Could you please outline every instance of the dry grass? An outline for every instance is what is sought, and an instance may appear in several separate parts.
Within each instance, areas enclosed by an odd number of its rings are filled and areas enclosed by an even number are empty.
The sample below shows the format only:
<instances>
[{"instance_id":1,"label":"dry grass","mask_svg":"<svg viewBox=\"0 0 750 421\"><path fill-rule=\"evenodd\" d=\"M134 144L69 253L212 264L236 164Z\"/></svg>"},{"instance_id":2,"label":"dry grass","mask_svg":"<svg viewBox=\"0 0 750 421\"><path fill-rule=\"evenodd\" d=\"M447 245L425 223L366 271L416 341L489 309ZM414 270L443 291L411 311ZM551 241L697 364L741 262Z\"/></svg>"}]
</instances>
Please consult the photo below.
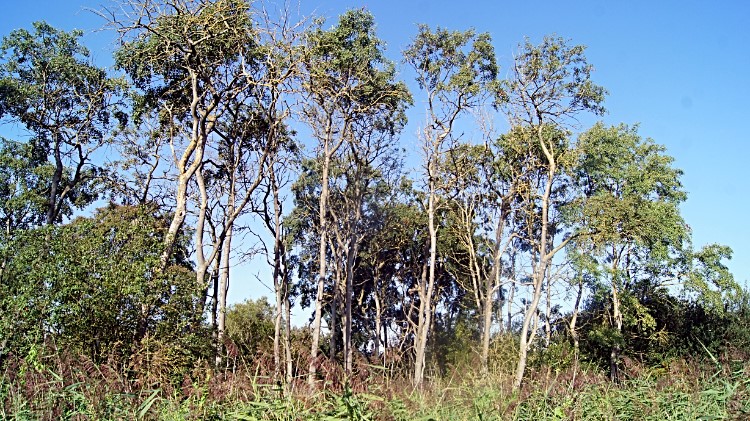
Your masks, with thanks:
<instances>
[{"instance_id":1,"label":"dry grass","mask_svg":"<svg viewBox=\"0 0 750 421\"><path fill-rule=\"evenodd\" d=\"M188 420L221 419L260 419L275 420L316 419L405 420L415 419L500 420L608 419L633 420L697 419L701 417L716 419L747 419L750 415L750 364L729 354L714 362L675 360L658 367L645 367L632 360L625 364L630 377L617 386L610 383L605 373L595 367L583 365L578 369L562 365L539 365L528 370L528 380L520 391L512 391L512 371L507 361L497 364L488 375L482 375L468 366L453 367L440 376L434 376L419 390L412 388L405 375L382 376L384 371L362 359L358 361L356 375L346 378L336 363L323 363L320 371L322 391L310 393L302 376L284 387L273 381L272 364L262 359L252 363L231 365L230 369L215 372L206 362L197 361L189 371L182 370L178 382L163 353L137 356L126 363L119 362L113 357L100 364L59 350L47 349L45 353L31 354L21 358L11 356L5 363L0 376L0 420L90 420L143 419Z\"/></svg>"}]
</instances>

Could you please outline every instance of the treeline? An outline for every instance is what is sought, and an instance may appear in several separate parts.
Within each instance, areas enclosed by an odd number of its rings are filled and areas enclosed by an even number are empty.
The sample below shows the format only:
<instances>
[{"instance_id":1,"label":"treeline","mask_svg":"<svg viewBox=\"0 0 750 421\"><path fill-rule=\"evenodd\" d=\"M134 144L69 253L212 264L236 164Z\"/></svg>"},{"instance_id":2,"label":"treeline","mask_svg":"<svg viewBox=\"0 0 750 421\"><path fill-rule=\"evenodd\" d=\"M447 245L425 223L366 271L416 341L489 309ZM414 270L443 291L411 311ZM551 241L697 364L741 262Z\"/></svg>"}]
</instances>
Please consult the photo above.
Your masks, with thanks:
<instances>
[{"instance_id":1,"label":"treeline","mask_svg":"<svg viewBox=\"0 0 750 421\"><path fill-rule=\"evenodd\" d=\"M346 11L333 25L316 18L294 20L290 12L273 13L243 0L129 1L99 12L119 38L112 72L96 66L77 31L65 32L43 23L5 35L0 52L0 116L9 136L0 147L0 364L44 365L42 354L62 350L120 367L129 377L158 367L178 382L203 360L219 369L256 364L285 386L305 379L312 388L333 369L348 379L364 373L406 377L416 386L451 366L476 363L483 374L498 365L514 365L514 389L522 386L530 359L554 358L597 363L617 382L628 360L651 362L679 355L711 356L750 345L749 298L724 265L732 250L716 243L695 250L678 206L687 198L666 148L639 134L637 125L581 124L604 114L605 89L595 83L583 47L555 37L521 43L503 80L489 34L420 26L398 63L389 60L371 14L363 10ZM266 261L265 280L276 292L270 305L265 301L226 306L232 263L260 254ZM418 136L403 132L409 107L423 109ZM310 325L293 328L290 318L295 305L310 311ZM421 151L418 171L406 171L404 146ZM417 78L409 85L398 78L397 67ZM492 351L511 343L513 354Z\"/></svg>"}]
</instances>

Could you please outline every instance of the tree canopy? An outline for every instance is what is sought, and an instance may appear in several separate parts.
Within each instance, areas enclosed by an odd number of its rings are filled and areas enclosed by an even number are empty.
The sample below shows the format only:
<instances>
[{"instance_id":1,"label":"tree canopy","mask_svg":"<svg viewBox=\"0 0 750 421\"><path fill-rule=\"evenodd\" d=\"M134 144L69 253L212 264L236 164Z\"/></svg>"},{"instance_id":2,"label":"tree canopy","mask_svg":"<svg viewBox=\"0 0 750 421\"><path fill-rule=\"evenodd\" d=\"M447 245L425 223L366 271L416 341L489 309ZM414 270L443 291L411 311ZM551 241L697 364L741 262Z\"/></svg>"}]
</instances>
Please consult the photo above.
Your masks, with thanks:
<instances>
[{"instance_id":1,"label":"tree canopy","mask_svg":"<svg viewBox=\"0 0 750 421\"><path fill-rule=\"evenodd\" d=\"M99 363L112 359L130 377L144 360L149 374L161 361L169 367L174 385L203 361L224 374L252 366L288 390L305 377L308 388L347 385L381 370L384 380L399 376L418 387L451 367L476 367L486 376L493 367L512 367L513 389L523 387L531 366L563 349L574 355L574 377L584 359L621 382L632 358L650 364L666 353L720 352L747 345L748 296L725 265L733 250L718 243L695 248L680 206L687 198L680 171L665 147L641 133L637 123L582 125L604 115L605 87L599 85L584 46L557 36L522 40L508 70L501 70L490 34L421 25L398 61L393 59L379 35L375 17L365 9L349 10L330 25L322 18L300 19L242 0L129 0L101 13L119 36L114 70L96 66L78 31L63 32L42 21L7 34L0 45L0 124L18 128L0 141L0 366L12 355L22 359L42 349L68 349ZM238 263L248 261L275 299L228 304L228 291L240 280ZM417 133L406 131L408 115L420 114ZM293 326L293 314L309 314L309 325ZM720 334L737 342L721 343Z\"/></svg>"}]
</instances>

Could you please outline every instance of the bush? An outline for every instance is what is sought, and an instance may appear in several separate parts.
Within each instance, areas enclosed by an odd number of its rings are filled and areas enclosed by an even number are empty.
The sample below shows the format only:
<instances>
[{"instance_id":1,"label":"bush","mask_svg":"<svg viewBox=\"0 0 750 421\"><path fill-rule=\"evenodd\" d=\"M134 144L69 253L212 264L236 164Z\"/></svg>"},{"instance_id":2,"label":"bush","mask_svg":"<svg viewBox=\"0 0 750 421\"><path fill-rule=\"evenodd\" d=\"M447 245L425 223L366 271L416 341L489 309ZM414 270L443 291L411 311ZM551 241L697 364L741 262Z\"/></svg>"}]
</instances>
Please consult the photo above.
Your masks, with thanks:
<instances>
[{"instance_id":1,"label":"bush","mask_svg":"<svg viewBox=\"0 0 750 421\"><path fill-rule=\"evenodd\" d=\"M7 263L0 286L0 342L5 343L5 351L25 355L31 345L41 346L49 342L101 362L113 358L125 362L137 351L144 337L156 336L172 345L180 343L187 348L195 348L186 340L196 329L196 308L200 296L190 264L186 262L184 243L179 244L172 260L166 270L161 270L160 257L168 222L150 207L111 206L100 210L90 218L79 218L66 225L34 229L18 233L9 245L5 256Z\"/></svg>"}]
</instances>

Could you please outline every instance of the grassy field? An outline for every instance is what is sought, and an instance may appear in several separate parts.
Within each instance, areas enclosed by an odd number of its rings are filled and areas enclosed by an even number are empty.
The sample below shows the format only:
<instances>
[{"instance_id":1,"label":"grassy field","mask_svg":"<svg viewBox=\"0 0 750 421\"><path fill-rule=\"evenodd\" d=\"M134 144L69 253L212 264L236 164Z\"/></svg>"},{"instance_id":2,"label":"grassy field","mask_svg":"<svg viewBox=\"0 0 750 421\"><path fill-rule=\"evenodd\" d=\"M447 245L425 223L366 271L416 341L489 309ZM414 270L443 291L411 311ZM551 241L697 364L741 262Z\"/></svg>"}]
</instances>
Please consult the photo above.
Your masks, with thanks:
<instances>
[{"instance_id":1,"label":"grassy field","mask_svg":"<svg viewBox=\"0 0 750 421\"><path fill-rule=\"evenodd\" d=\"M655 368L629 367L630 378L614 385L600 369L583 365L579 370L538 367L532 370L521 392L512 392L510 372L499 371L481 377L464 367L431 379L422 390L414 390L406 380L372 376L341 384L328 383L323 391L309 393L302 379L285 389L256 372L237 371L217 374L206 368L199 367L184 376L182 381L156 382L156 377L132 379L101 364L61 357L54 361L50 359L8 361L0 379L0 419L9 420L329 420L337 419L370 420L691 420L750 419L750 364L742 361L710 362L690 362L675 360Z\"/></svg>"}]
</instances>

